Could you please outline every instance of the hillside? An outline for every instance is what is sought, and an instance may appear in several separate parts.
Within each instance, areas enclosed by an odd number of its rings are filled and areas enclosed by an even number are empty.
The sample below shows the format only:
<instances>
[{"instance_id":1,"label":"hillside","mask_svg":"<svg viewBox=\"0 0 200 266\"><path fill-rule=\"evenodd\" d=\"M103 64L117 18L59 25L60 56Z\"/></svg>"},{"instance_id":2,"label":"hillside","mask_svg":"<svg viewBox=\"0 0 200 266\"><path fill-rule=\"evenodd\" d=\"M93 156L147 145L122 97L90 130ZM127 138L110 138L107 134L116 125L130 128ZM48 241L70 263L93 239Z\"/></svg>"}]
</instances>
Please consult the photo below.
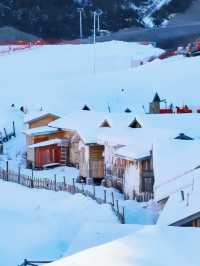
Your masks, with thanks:
<instances>
[{"instance_id":1,"label":"hillside","mask_svg":"<svg viewBox=\"0 0 200 266\"><path fill-rule=\"evenodd\" d=\"M155 223L158 217L158 209L152 200L147 203L124 199L124 195L113 188L98 187L88 184L78 184L82 194L90 187L91 198L78 194L72 195L65 190L65 184L75 184L75 179L79 174L77 169L65 165L56 168L45 170L37 169L27 169L27 150L35 144L40 146L41 142L26 143L27 130L36 130L39 137L42 126L28 129L24 121L33 121L40 109L41 114L54 113L61 116L82 109L85 104L93 111L102 111L107 119L101 121L109 123L108 115L115 117L114 124L123 124L130 115L132 122L147 110L156 92L160 95L161 99L166 99L168 107L172 102L174 107L187 105L191 108L200 106L199 77L200 62L198 57L173 56L162 60L158 58L164 51L149 44L130 43L113 41L104 43L77 45L55 45L15 46L0 46L0 75L1 92L0 131L5 135L11 131L14 120L17 134L4 144L4 153L0 157L0 178L4 178L0 183L0 233L1 237L0 246L0 265L11 266L21 264L25 258L32 260L56 260L68 255L72 255L51 264L56 266L77 265L105 265L128 266L136 265L140 266L153 265L174 266L174 259L182 266L198 266L199 237L195 229L176 229L172 227L159 228ZM134 131L128 122L125 130L129 129L132 133L121 136L120 126L109 128L114 131L116 138L120 137L127 141L128 137L140 144L145 144L145 154L152 144L146 143L153 140L151 135L160 134L163 128L164 135L168 137L177 130L189 129L195 131L195 137L199 138L198 124L197 119L184 120L180 114L181 125L175 120L171 121L168 117L175 118L176 114L168 114L166 121L159 122L154 120L156 127L152 125L156 131L151 131L147 120L147 131ZM98 205L93 199L101 194L104 198L104 203L109 203L111 199L123 213L125 223L132 223L140 225L120 225L115 214L108 204ZM93 112L82 111L87 120L88 124L84 123L79 111L71 121L80 124L82 128L92 134L94 127L89 128L96 116L85 116ZM10 177L15 176L15 182L25 185L25 174L27 177L29 189L6 181L14 181ZM61 126L55 127L54 122L59 124L59 120L50 123L51 129L57 127L59 134L63 127L61 118ZM79 132L78 127L71 127L66 121L66 130ZM188 154L198 162L198 153L193 154L192 148ZM179 153L174 153L175 159L171 158L171 149L168 154L175 164ZM78 143L79 148L93 142L84 140L85 143ZM41 186L33 185L36 180L40 183L46 184L41 191ZM117 113L123 113L123 118L117 118ZM132 112L128 114L124 112L128 107ZM46 178L50 178L52 182L46 183ZM110 134L106 134L107 138L113 138ZM180 160L181 169L184 160ZM168 256L168 260L163 260L164 256ZM164 167L171 167L163 162ZM1 171L7 167L8 172ZM51 142L57 139L47 139ZM191 160L185 166L190 166ZM101 128L99 123L95 127ZM18 174L13 175L12 170ZM137 150L136 144L133 151ZM139 144L138 149L143 149ZM195 248L191 244L193 240ZM182 152L183 158L186 153ZM200 118L197 113L195 117Z\"/></svg>"},{"instance_id":2,"label":"hillside","mask_svg":"<svg viewBox=\"0 0 200 266\"><path fill-rule=\"evenodd\" d=\"M6 108L12 104L19 106L23 105L30 109L43 107L52 111L65 112L76 109L80 110L84 104L88 104L92 110L103 111L107 111L109 103L112 112L122 112L128 107L134 111L138 110L143 113L142 106L148 107L148 104L157 90L160 96L177 105L181 105L186 102L189 105L200 105L198 97L199 71L199 58L192 58L176 57L162 61L158 60L148 64L135 68L131 68L131 61L141 59L157 54L162 53L162 50L153 48L150 46L138 45L133 43L113 42L96 44L95 51L93 45L75 45L45 46L17 52L9 55L1 56L0 65L1 75L0 79L1 83L1 95L3 99L2 106L6 106Z\"/></svg>"},{"instance_id":3,"label":"hillside","mask_svg":"<svg viewBox=\"0 0 200 266\"><path fill-rule=\"evenodd\" d=\"M35 1L31 0L27 1L17 0L18 1L6 0L2 0L0 6L0 27L6 26L10 26L31 34L47 39L74 39L79 38L79 15L77 11L79 7L84 8L83 15L83 32L84 36L88 36L92 34L93 22L92 12L95 10L103 12L100 19L101 28L111 31L116 31L133 26L144 26L143 20L143 16L150 13L155 25L159 25L173 13L184 12L191 4L193 0L187 0L183 1L175 0L147 0L111 0L107 1L103 0L84 0L80 1L72 0L63 0L59 1L51 0L47 1L39 0ZM152 8L156 13L154 14L151 13Z\"/></svg>"}]
</instances>

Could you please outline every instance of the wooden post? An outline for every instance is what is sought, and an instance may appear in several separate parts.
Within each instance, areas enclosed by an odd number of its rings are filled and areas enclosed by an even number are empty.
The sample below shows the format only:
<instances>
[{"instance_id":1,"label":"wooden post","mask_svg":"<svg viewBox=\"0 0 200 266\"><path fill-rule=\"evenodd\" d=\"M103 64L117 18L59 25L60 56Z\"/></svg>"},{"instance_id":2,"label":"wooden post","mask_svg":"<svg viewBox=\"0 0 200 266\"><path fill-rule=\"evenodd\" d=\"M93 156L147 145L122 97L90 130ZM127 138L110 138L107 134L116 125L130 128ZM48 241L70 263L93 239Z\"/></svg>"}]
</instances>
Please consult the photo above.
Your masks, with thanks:
<instances>
[{"instance_id":1,"label":"wooden post","mask_svg":"<svg viewBox=\"0 0 200 266\"><path fill-rule=\"evenodd\" d=\"M107 203L107 192L108 191L104 190L104 203Z\"/></svg>"},{"instance_id":2,"label":"wooden post","mask_svg":"<svg viewBox=\"0 0 200 266\"><path fill-rule=\"evenodd\" d=\"M122 207L122 223L125 224L125 207Z\"/></svg>"},{"instance_id":3,"label":"wooden post","mask_svg":"<svg viewBox=\"0 0 200 266\"><path fill-rule=\"evenodd\" d=\"M134 189L133 191L133 200L137 199L136 198L136 193Z\"/></svg>"},{"instance_id":4,"label":"wooden post","mask_svg":"<svg viewBox=\"0 0 200 266\"><path fill-rule=\"evenodd\" d=\"M16 137L15 122L13 120L13 136Z\"/></svg>"},{"instance_id":5,"label":"wooden post","mask_svg":"<svg viewBox=\"0 0 200 266\"><path fill-rule=\"evenodd\" d=\"M5 127L4 129L5 135L7 142L9 140L7 132Z\"/></svg>"},{"instance_id":6,"label":"wooden post","mask_svg":"<svg viewBox=\"0 0 200 266\"><path fill-rule=\"evenodd\" d=\"M93 185L93 194L94 200L96 198L96 194L95 185Z\"/></svg>"},{"instance_id":7,"label":"wooden post","mask_svg":"<svg viewBox=\"0 0 200 266\"><path fill-rule=\"evenodd\" d=\"M114 200L114 193L113 192L111 193L112 197L112 205L114 206L115 201Z\"/></svg>"},{"instance_id":8,"label":"wooden post","mask_svg":"<svg viewBox=\"0 0 200 266\"><path fill-rule=\"evenodd\" d=\"M55 173L54 178L54 190L57 191L57 177Z\"/></svg>"},{"instance_id":9,"label":"wooden post","mask_svg":"<svg viewBox=\"0 0 200 266\"><path fill-rule=\"evenodd\" d=\"M32 165L31 174L32 180L34 176L34 174L33 167Z\"/></svg>"},{"instance_id":10,"label":"wooden post","mask_svg":"<svg viewBox=\"0 0 200 266\"><path fill-rule=\"evenodd\" d=\"M19 165L18 172L18 184L20 184L21 174L21 169Z\"/></svg>"},{"instance_id":11,"label":"wooden post","mask_svg":"<svg viewBox=\"0 0 200 266\"><path fill-rule=\"evenodd\" d=\"M73 177L73 191L75 194L75 179Z\"/></svg>"},{"instance_id":12,"label":"wooden post","mask_svg":"<svg viewBox=\"0 0 200 266\"><path fill-rule=\"evenodd\" d=\"M6 161L6 181L8 181L9 177L9 163L10 162Z\"/></svg>"},{"instance_id":13,"label":"wooden post","mask_svg":"<svg viewBox=\"0 0 200 266\"><path fill-rule=\"evenodd\" d=\"M64 189L63 188L64 192L66 188L66 179L64 175L63 179Z\"/></svg>"},{"instance_id":14,"label":"wooden post","mask_svg":"<svg viewBox=\"0 0 200 266\"><path fill-rule=\"evenodd\" d=\"M116 202L117 212L119 215L119 204L117 199Z\"/></svg>"}]
</instances>

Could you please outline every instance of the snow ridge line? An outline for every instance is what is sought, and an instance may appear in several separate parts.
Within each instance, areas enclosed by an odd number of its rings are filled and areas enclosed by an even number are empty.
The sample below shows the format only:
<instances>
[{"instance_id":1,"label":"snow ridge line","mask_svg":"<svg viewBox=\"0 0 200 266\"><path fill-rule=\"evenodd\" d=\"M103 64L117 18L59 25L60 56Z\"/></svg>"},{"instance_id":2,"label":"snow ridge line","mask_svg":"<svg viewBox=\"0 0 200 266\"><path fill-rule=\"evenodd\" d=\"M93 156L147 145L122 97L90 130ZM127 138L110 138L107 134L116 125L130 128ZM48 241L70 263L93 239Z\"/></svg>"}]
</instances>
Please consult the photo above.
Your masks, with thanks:
<instances>
[{"instance_id":1,"label":"snow ridge line","mask_svg":"<svg viewBox=\"0 0 200 266\"><path fill-rule=\"evenodd\" d=\"M8 170L8 166L7 169L0 168L0 179L7 182L17 183L18 184L26 187L32 189L44 189L53 191L58 192L67 192L74 195L75 194L81 194L95 201L96 201L96 203L100 205L104 204L108 204L110 205L113 212L114 213L121 224L125 224L125 208L123 207L119 208L118 200L116 200L116 205L115 203L113 193L112 202L108 202L107 200L106 193L104 193L104 199L96 197L95 190L95 186L93 187L94 189L93 193L89 191L84 189L84 185L82 183L82 188L76 187L75 183L73 178L73 185L69 184L66 183L65 179L64 177L63 182L58 182L56 179L56 175L54 179L54 180L46 178L42 179L38 178L34 178L24 175L23 176L20 172L16 173L13 171ZM120 209L122 209L121 213Z\"/></svg>"}]
</instances>

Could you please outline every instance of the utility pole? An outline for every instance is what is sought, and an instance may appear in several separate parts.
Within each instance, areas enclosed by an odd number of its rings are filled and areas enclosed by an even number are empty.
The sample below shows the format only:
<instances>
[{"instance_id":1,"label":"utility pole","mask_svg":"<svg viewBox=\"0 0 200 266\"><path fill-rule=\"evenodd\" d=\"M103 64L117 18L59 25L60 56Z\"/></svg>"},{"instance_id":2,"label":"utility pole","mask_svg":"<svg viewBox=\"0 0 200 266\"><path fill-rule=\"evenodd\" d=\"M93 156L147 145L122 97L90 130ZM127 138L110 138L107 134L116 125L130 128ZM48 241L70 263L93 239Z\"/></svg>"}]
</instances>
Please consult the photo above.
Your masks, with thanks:
<instances>
[{"instance_id":1,"label":"utility pole","mask_svg":"<svg viewBox=\"0 0 200 266\"><path fill-rule=\"evenodd\" d=\"M82 12L85 10L82 8L77 8L77 12L79 12L80 27L80 39L84 38L83 37L83 33L82 24Z\"/></svg>"}]
</instances>

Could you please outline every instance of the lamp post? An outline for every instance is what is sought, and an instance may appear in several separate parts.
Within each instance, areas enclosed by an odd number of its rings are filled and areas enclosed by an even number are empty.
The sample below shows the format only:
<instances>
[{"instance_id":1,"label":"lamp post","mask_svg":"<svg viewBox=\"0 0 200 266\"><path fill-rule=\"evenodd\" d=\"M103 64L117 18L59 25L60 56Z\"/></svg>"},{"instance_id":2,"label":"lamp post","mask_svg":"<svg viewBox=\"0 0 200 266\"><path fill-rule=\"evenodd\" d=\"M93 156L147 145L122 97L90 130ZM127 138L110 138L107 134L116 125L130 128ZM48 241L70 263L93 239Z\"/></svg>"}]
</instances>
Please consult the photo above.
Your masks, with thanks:
<instances>
[{"instance_id":1,"label":"lamp post","mask_svg":"<svg viewBox=\"0 0 200 266\"><path fill-rule=\"evenodd\" d=\"M93 13L93 45L94 49L93 47L94 52L94 56L93 67L93 72L95 75L96 71L96 17L97 13L95 10Z\"/></svg>"},{"instance_id":2,"label":"lamp post","mask_svg":"<svg viewBox=\"0 0 200 266\"><path fill-rule=\"evenodd\" d=\"M93 13L93 44L97 43L96 42L96 19L97 13L95 10Z\"/></svg>"},{"instance_id":3,"label":"lamp post","mask_svg":"<svg viewBox=\"0 0 200 266\"><path fill-rule=\"evenodd\" d=\"M83 33L82 24L82 13L84 9L82 8L77 8L77 12L79 12L80 26L80 39L84 38L83 37Z\"/></svg>"}]
</instances>

